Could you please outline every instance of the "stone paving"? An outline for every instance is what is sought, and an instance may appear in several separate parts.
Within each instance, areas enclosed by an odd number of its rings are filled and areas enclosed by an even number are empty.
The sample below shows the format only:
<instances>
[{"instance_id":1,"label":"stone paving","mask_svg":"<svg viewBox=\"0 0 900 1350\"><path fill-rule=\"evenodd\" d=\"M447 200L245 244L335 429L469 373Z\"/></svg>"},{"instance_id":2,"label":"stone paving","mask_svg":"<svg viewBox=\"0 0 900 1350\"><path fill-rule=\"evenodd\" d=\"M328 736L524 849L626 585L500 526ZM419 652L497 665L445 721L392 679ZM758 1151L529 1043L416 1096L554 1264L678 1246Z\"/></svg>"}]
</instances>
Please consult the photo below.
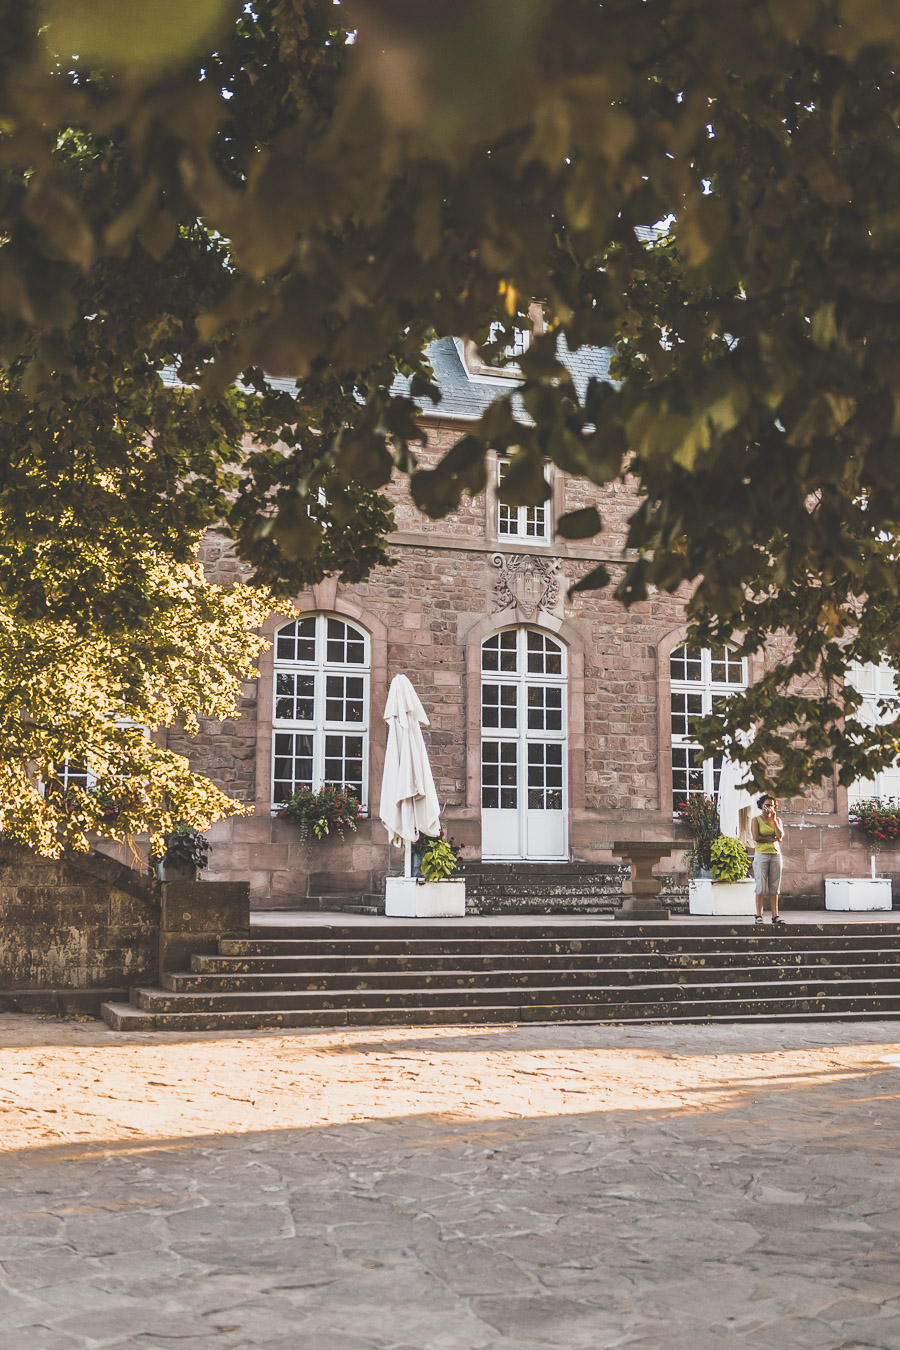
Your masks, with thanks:
<instances>
[{"instance_id":1,"label":"stone paving","mask_svg":"<svg viewBox=\"0 0 900 1350\"><path fill-rule=\"evenodd\" d=\"M101 1025L0 1016L0 1350L244 1350L453 1350L627 1347L649 1350L900 1348L900 1022L730 1026L448 1028L211 1035L116 1035Z\"/></svg>"}]
</instances>

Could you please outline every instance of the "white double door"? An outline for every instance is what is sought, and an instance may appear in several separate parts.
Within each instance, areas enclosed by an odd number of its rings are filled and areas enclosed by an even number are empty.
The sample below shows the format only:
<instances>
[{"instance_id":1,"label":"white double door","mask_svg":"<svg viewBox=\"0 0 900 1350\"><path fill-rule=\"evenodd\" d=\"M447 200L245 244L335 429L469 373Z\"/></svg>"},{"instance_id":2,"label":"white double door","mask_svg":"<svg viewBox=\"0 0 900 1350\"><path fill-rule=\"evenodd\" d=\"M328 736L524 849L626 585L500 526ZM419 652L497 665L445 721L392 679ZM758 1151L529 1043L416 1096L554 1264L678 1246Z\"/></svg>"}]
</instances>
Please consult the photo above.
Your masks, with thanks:
<instances>
[{"instance_id":1,"label":"white double door","mask_svg":"<svg viewBox=\"0 0 900 1350\"><path fill-rule=\"evenodd\" d=\"M567 725L566 686L563 649L553 639L532 629L508 630L483 648L482 708L482 856L487 859L555 860L568 858L567 823Z\"/></svg>"}]
</instances>

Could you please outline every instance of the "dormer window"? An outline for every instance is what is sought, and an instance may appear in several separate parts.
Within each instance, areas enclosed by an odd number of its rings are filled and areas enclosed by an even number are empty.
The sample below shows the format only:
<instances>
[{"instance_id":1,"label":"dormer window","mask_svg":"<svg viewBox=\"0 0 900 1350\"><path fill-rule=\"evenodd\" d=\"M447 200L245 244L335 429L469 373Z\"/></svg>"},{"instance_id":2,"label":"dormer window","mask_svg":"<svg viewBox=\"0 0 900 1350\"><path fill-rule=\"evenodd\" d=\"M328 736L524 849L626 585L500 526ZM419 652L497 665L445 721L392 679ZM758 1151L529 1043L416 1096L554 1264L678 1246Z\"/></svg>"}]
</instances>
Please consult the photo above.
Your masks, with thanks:
<instances>
[{"instance_id":1,"label":"dormer window","mask_svg":"<svg viewBox=\"0 0 900 1350\"><path fill-rule=\"evenodd\" d=\"M520 357L527 351L531 344L532 336L530 330L514 328L512 341L503 350L503 355L509 361L517 362ZM498 322L493 322L490 327L490 335L489 340L493 342L501 339L504 333L504 325Z\"/></svg>"},{"instance_id":2,"label":"dormer window","mask_svg":"<svg viewBox=\"0 0 900 1350\"><path fill-rule=\"evenodd\" d=\"M492 381L512 380L521 381L522 377L519 360L531 346L534 336L544 332L544 319L541 305L536 301L529 309L530 326L524 328L512 327L496 320L490 324L489 342L502 341L505 335L509 340L502 353L505 364L489 364L484 360L480 348L472 341L455 339L467 374L477 380L488 379Z\"/></svg>"}]
</instances>

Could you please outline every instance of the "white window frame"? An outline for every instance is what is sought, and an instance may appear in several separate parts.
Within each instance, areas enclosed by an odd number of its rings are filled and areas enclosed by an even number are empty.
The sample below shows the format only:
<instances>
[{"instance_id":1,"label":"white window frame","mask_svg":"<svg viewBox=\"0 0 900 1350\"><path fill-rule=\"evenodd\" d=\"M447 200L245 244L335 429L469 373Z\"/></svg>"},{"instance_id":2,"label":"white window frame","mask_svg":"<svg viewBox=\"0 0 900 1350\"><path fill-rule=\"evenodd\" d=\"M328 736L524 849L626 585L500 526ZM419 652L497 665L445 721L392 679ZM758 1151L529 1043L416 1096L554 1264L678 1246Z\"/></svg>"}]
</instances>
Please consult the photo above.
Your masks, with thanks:
<instances>
[{"instance_id":1,"label":"white window frame","mask_svg":"<svg viewBox=\"0 0 900 1350\"><path fill-rule=\"evenodd\" d=\"M309 735L312 739L312 776L310 784L313 791L319 791L326 784L325 771L325 749L327 735L353 735L362 737L361 810L367 814L369 764L371 652L369 634L361 627L339 613L300 614L297 620L279 626L274 636L272 742L270 785L271 809L275 811L285 804L276 796L275 775L276 755L278 733ZM361 722L330 720L326 717L326 696L327 678L332 675L362 678L363 718ZM278 717L278 676L284 673L313 675L313 715L310 719ZM314 659L310 661L278 658L278 637L299 622L314 619ZM327 660L327 634L329 621L340 623L363 641L364 662L331 662Z\"/></svg>"},{"instance_id":2,"label":"white window frame","mask_svg":"<svg viewBox=\"0 0 900 1350\"><path fill-rule=\"evenodd\" d=\"M513 327L513 340L503 350L503 356L512 360L514 369L519 372L517 359L526 353L532 344L532 330ZM493 342L499 339L502 335L505 325L499 321L493 321L490 326L488 342Z\"/></svg>"},{"instance_id":3,"label":"white window frame","mask_svg":"<svg viewBox=\"0 0 900 1350\"><path fill-rule=\"evenodd\" d=\"M847 673L846 680L862 697L862 702L855 715L856 719L864 725L876 727L894 718L895 714L889 711L882 711L878 705L882 699L898 695L898 675L883 659L879 664L853 662ZM848 787L848 804L852 807L861 800L871 798L900 797L900 759L892 766L876 772L873 779L857 779Z\"/></svg>"},{"instance_id":4,"label":"white window frame","mask_svg":"<svg viewBox=\"0 0 900 1350\"><path fill-rule=\"evenodd\" d=\"M88 790L97 784L98 776L91 767L71 767L70 760L68 754L64 759L55 781L59 784L65 794L70 786L76 785L81 786ZM140 729L145 737L149 737L150 733L149 727L130 718L117 718L114 725L119 728L127 728L132 727ZM46 793L48 784L42 779L40 783L40 792L42 796Z\"/></svg>"},{"instance_id":5,"label":"white window frame","mask_svg":"<svg viewBox=\"0 0 900 1350\"><path fill-rule=\"evenodd\" d=\"M551 541L551 500L549 496L540 506L509 506L499 500L499 491L506 470L511 462L510 457L504 456L497 459L496 473L497 511L496 521L498 541L513 540L534 544L549 545ZM550 484L550 465L544 465L545 480Z\"/></svg>"},{"instance_id":6,"label":"white window frame","mask_svg":"<svg viewBox=\"0 0 900 1350\"><path fill-rule=\"evenodd\" d=\"M714 698L743 692L748 687L748 666L746 657L740 657L741 677L739 681L731 679L714 679L713 674L713 649L690 647L683 642L669 653L669 711L670 727L676 715L674 697L684 695L700 696L700 710L684 714L688 716L708 716L714 712ZM682 767L675 764L676 750L701 750L696 740L687 733L677 732L672 729L671 735L670 771L672 775L672 789L675 816L678 811L677 800L683 794L676 788L675 777ZM702 787L687 788L687 796L703 794L714 798L717 794L722 759L713 757L701 761ZM700 666L699 680L672 677L672 663L687 647L693 661L699 654ZM733 651L723 644L724 649L734 658Z\"/></svg>"}]
</instances>

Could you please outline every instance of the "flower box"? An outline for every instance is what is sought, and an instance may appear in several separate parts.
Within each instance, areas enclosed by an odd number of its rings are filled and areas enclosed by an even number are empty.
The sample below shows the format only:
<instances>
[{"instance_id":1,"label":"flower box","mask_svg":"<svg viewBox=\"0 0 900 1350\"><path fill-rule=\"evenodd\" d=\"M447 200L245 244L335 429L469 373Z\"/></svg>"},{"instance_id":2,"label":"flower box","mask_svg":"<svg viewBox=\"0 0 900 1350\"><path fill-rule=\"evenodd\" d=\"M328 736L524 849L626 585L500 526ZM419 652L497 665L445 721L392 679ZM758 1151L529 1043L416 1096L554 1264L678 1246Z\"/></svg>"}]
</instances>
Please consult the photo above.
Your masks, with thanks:
<instances>
[{"instance_id":1,"label":"flower box","mask_svg":"<svg viewBox=\"0 0 900 1350\"><path fill-rule=\"evenodd\" d=\"M464 917L466 912L465 897L465 881L457 879L423 882L410 877L388 877L385 883L385 916L390 917Z\"/></svg>"},{"instance_id":2,"label":"flower box","mask_svg":"<svg viewBox=\"0 0 900 1350\"><path fill-rule=\"evenodd\" d=\"M831 878L825 877L825 906L827 910L848 911L877 911L890 910L892 906L892 884L890 878Z\"/></svg>"},{"instance_id":3,"label":"flower box","mask_svg":"<svg viewBox=\"0 0 900 1350\"><path fill-rule=\"evenodd\" d=\"M701 879L691 880L689 884L689 913L700 915L756 915L755 884L752 878L730 883L716 882L710 879Z\"/></svg>"}]
</instances>

